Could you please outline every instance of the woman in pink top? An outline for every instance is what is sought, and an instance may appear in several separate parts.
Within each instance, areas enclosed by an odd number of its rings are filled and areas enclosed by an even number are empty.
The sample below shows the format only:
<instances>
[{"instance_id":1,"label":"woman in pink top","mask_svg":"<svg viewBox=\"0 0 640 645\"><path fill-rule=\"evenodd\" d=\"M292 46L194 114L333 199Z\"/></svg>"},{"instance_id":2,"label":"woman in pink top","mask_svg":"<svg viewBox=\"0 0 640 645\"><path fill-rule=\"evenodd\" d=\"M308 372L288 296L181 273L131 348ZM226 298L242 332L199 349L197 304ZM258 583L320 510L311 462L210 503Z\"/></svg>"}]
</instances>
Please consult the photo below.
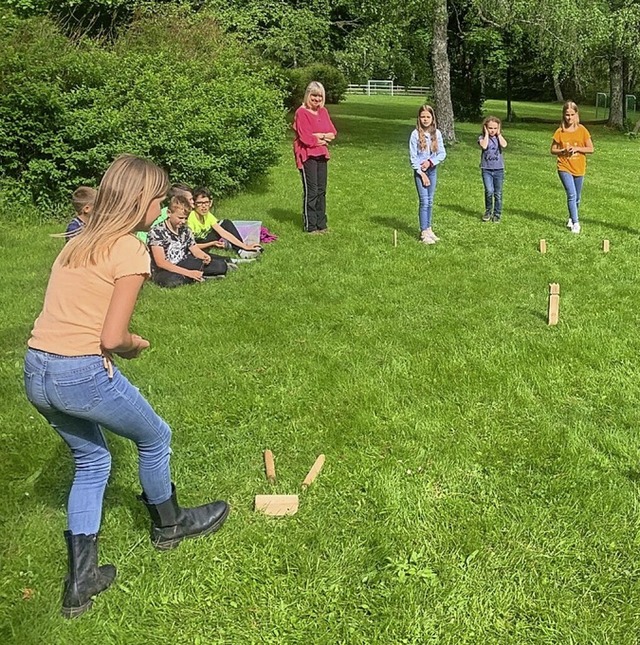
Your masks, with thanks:
<instances>
[{"instance_id":1,"label":"woman in pink top","mask_svg":"<svg viewBox=\"0 0 640 645\"><path fill-rule=\"evenodd\" d=\"M296 135L294 143L294 153L297 166L301 174L303 186L303 227L305 232L316 234L327 232L326 201L327 173L327 162L330 156L327 145L336 138L337 132L325 107L325 90L322 84L314 81L307 86L302 105L296 110L293 125Z\"/></svg>"}]
</instances>

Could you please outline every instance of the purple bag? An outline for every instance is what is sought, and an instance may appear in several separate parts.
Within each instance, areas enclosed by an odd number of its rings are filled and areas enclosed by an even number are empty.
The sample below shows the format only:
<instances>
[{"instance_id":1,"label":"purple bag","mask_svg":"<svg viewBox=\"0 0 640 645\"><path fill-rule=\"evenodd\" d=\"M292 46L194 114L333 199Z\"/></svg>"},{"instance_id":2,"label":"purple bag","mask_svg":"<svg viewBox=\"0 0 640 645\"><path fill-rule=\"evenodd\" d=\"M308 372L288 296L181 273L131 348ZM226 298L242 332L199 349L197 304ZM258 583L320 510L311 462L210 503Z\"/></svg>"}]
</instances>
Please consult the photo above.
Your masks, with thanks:
<instances>
[{"instance_id":1,"label":"purple bag","mask_svg":"<svg viewBox=\"0 0 640 645\"><path fill-rule=\"evenodd\" d=\"M266 227L262 226L260 232L260 243L265 244L273 242L277 240L278 236L270 232Z\"/></svg>"}]
</instances>

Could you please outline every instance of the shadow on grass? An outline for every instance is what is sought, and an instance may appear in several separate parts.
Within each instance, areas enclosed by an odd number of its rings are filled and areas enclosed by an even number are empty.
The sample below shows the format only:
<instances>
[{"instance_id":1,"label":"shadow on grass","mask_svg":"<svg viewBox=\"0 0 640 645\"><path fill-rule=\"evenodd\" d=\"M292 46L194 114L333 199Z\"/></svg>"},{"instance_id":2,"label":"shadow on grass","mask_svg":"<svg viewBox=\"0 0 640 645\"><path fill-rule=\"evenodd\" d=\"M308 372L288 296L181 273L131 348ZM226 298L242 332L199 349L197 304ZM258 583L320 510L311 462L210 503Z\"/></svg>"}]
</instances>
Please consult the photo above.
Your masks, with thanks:
<instances>
[{"instance_id":1,"label":"shadow on grass","mask_svg":"<svg viewBox=\"0 0 640 645\"><path fill-rule=\"evenodd\" d=\"M456 204L446 203L442 203L438 205L448 211L466 216L476 220L480 220L482 213L477 210L468 208L462 207Z\"/></svg>"},{"instance_id":2,"label":"shadow on grass","mask_svg":"<svg viewBox=\"0 0 640 645\"><path fill-rule=\"evenodd\" d=\"M411 226L405 221L393 216L375 215L370 219L380 225L390 229L401 231L412 236L416 235L416 226Z\"/></svg>"},{"instance_id":3,"label":"shadow on grass","mask_svg":"<svg viewBox=\"0 0 640 645\"><path fill-rule=\"evenodd\" d=\"M291 209L272 208L267 210L268 217L282 223L291 223L302 226L302 214Z\"/></svg>"},{"instance_id":4,"label":"shadow on grass","mask_svg":"<svg viewBox=\"0 0 640 645\"><path fill-rule=\"evenodd\" d=\"M529 210L516 208L510 208L509 212L517 216L534 221L544 221L556 224L566 221L566 216L560 220L558 216L550 216ZM593 224L610 230L633 235L640 235L640 231L625 225L607 222L589 217L583 217L579 220L584 224Z\"/></svg>"}]
</instances>

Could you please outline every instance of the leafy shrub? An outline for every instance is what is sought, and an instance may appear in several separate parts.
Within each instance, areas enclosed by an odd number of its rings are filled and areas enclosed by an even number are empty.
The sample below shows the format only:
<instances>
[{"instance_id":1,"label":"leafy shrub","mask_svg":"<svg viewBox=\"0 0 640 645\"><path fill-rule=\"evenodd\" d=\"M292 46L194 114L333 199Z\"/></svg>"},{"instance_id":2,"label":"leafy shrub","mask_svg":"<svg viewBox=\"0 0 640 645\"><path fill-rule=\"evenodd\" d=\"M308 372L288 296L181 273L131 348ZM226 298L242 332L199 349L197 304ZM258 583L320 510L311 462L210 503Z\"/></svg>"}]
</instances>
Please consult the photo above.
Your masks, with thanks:
<instances>
[{"instance_id":1,"label":"leafy shrub","mask_svg":"<svg viewBox=\"0 0 640 645\"><path fill-rule=\"evenodd\" d=\"M222 35L215 24L202 17L170 17L139 20L112 48L88 40L72 43L48 19L11 20L0 29L0 79L4 88L0 96L0 184L13 186L19 181L37 205L56 205L67 200L70 192L80 184L94 184L115 156L125 152L147 156L168 170L173 180L208 186L218 195L235 191L262 174L277 160L277 142L285 128L281 92L275 71L250 58L235 42Z\"/></svg>"},{"instance_id":2,"label":"leafy shrub","mask_svg":"<svg viewBox=\"0 0 640 645\"><path fill-rule=\"evenodd\" d=\"M315 81L322 83L325 89L326 95L326 102L332 104L339 103L345 97L348 84L346 78L342 72L333 66L326 64L315 64L311 66L293 69L288 71L289 82L288 95L286 99L286 104L288 108L293 109L297 108L302 102L306 88L310 82Z\"/></svg>"}]
</instances>

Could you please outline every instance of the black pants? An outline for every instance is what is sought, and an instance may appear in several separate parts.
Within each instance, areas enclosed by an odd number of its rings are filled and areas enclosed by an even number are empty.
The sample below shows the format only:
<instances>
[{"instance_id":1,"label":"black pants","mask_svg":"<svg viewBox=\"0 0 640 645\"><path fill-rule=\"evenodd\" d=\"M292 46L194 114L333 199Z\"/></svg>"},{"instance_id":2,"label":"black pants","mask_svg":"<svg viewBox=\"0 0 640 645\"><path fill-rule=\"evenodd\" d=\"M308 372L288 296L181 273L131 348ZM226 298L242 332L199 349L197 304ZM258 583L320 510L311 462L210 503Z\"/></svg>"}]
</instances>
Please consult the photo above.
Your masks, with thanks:
<instances>
[{"instance_id":1,"label":"black pants","mask_svg":"<svg viewBox=\"0 0 640 645\"><path fill-rule=\"evenodd\" d=\"M223 220L218 223L224 230L230 233L243 242L244 241L236 227L231 220ZM196 238L196 242L200 244L216 241L222 239L220 235L212 228L204 238ZM231 243L232 248L236 251L240 250L241 247Z\"/></svg>"},{"instance_id":2,"label":"black pants","mask_svg":"<svg viewBox=\"0 0 640 645\"><path fill-rule=\"evenodd\" d=\"M205 276L210 276L225 275L227 272L227 264L224 258L217 256L212 256L211 262L207 265L201 260L190 254L176 265L189 270L195 270L202 271ZM195 282L195 280L186 276L166 270L162 269L153 272L152 279L154 283L160 286L170 288L176 287Z\"/></svg>"},{"instance_id":3,"label":"black pants","mask_svg":"<svg viewBox=\"0 0 640 645\"><path fill-rule=\"evenodd\" d=\"M310 232L317 230L323 230L327 228L326 205L327 173L327 159L323 157L310 157L303 163L303 167L300 171L303 185L303 231Z\"/></svg>"}]
</instances>

